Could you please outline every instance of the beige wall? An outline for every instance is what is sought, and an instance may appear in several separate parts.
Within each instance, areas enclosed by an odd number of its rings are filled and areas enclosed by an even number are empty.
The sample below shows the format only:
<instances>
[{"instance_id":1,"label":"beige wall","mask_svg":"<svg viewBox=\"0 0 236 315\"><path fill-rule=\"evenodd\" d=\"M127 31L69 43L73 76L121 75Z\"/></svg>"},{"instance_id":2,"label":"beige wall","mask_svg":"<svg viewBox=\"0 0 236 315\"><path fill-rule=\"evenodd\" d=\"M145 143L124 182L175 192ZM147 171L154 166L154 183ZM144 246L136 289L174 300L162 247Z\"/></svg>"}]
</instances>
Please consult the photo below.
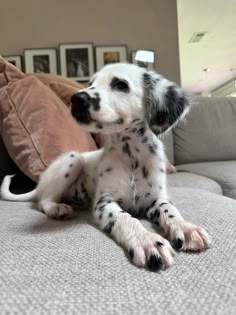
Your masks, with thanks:
<instances>
[{"instance_id":1,"label":"beige wall","mask_svg":"<svg viewBox=\"0 0 236 315\"><path fill-rule=\"evenodd\" d=\"M95 45L127 44L129 52L134 49L144 48L155 50L156 56L156 67L160 73L177 82L180 82L178 42L176 0L170 0L59 0L0 0L0 54L5 55L18 54L22 54L24 48L35 48L56 47L60 43L94 42Z\"/></svg>"}]
</instances>

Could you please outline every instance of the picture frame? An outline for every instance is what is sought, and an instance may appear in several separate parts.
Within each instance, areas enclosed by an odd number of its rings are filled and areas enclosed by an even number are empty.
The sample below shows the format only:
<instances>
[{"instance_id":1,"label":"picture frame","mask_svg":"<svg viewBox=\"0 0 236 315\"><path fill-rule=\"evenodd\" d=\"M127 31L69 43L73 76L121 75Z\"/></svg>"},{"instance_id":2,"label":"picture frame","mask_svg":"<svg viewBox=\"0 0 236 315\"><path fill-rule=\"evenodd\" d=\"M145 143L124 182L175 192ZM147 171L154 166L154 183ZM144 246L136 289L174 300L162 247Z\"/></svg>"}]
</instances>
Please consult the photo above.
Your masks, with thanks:
<instances>
[{"instance_id":1,"label":"picture frame","mask_svg":"<svg viewBox=\"0 0 236 315\"><path fill-rule=\"evenodd\" d=\"M140 61L135 60L135 56L137 52L138 51L140 50L139 49L131 51L131 63L134 64L135 64L148 70L154 70L155 66L155 52L154 50L150 50L149 48L149 50L145 49L145 51L152 52L153 52L154 56L154 62L150 62Z\"/></svg>"},{"instance_id":2,"label":"picture frame","mask_svg":"<svg viewBox=\"0 0 236 315\"><path fill-rule=\"evenodd\" d=\"M43 73L54 74L54 75L58 73L57 48L40 48L38 49L25 49L24 52L24 56L25 72L28 73L39 73L39 72Z\"/></svg>"},{"instance_id":3,"label":"picture frame","mask_svg":"<svg viewBox=\"0 0 236 315\"><path fill-rule=\"evenodd\" d=\"M126 62L128 61L127 54L127 45L114 45L110 46L96 46L95 49L96 63L96 67L97 71L101 69L104 65L111 63L122 62Z\"/></svg>"},{"instance_id":4,"label":"picture frame","mask_svg":"<svg viewBox=\"0 0 236 315\"><path fill-rule=\"evenodd\" d=\"M74 43L70 44L59 44L60 61L61 75L76 81L89 81L91 77L94 73L94 60L93 43Z\"/></svg>"},{"instance_id":5,"label":"picture frame","mask_svg":"<svg viewBox=\"0 0 236 315\"><path fill-rule=\"evenodd\" d=\"M21 55L14 55L10 56L3 56L4 59L11 63L15 66L22 71L23 70L23 66L22 57Z\"/></svg>"}]
</instances>

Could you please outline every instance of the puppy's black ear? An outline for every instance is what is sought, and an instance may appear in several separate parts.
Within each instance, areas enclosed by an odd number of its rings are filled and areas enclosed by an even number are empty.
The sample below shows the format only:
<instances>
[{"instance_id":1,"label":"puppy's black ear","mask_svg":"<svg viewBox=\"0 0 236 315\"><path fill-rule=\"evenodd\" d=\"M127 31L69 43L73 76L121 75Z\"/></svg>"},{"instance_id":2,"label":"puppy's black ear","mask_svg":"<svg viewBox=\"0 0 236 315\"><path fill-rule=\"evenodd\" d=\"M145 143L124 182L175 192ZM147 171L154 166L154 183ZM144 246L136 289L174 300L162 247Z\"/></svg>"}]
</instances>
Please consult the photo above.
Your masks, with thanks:
<instances>
[{"instance_id":1,"label":"puppy's black ear","mask_svg":"<svg viewBox=\"0 0 236 315\"><path fill-rule=\"evenodd\" d=\"M159 75L154 72L147 72L143 74L143 81L145 94L146 116L147 121L152 131L157 135L164 132L176 124L179 119L183 118L188 111L190 106L190 97L180 88L173 83L169 81L163 77Z\"/></svg>"}]
</instances>

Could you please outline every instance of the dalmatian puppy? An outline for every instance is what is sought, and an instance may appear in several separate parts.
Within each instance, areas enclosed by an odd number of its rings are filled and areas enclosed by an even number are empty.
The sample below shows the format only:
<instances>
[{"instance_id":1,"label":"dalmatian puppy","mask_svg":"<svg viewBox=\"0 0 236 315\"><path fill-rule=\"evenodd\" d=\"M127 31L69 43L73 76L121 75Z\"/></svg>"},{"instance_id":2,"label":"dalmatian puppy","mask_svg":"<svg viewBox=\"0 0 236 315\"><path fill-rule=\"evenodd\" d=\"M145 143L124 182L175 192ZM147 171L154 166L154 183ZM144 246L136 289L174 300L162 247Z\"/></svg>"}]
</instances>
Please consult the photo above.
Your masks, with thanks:
<instances>
[{"instance_id":1,"label":"dalmatian puppy","mask_svg":"<svg viewBox=\"0 0 236 315\"><path fill-rule=\"evenodd\" d=\"M108 65L94 75L88 87L74 94L71 99L71 113L81 127L90 132L101 133L105 134L106 141L103 149L87 153L71 152L64 154L54 161L42 175L39 184L34 191L21 195L14 195L9 190L11 176L5 177L1 189L1 194L3 199L24 201L29 200L37 200L42 211L52 218L61 219L68 219L72 217L72 208L67 201L76 201L79 205L92 208L95 220L98 226L124 248L134 265L154 271L167 268L173 263L175 252L172 247L178 250L200 251L206 249L209 243L209 237L205 230L185 220L174 205L170 203L167 191L166 168L166 159L162 143L157 136L173 126L180 119L186 114L190 107L188 97L180 88L157 73L149 71L134 65L121 63ZM146 230L137 217L144 217L163 230L165 237Z\"/></svg>"}]
</instances>

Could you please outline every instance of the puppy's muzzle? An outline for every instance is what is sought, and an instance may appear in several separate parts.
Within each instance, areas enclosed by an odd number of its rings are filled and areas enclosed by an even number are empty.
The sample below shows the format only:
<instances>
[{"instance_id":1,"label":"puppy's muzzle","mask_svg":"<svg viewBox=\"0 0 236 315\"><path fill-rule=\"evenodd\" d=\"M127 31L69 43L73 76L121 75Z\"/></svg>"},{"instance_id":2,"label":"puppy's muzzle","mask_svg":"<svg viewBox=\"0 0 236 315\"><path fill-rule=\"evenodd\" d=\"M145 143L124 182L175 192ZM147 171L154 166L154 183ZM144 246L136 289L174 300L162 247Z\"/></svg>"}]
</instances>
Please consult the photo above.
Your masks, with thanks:
<instances>
[{"instance_id":1,"label":"puppy's muzzle","mask_svg":"<svg viewBox=\"0 0 236 315\"><path fill-rule=\"evenodd\" d=\"M91 103L91 97L85 92L79 92L71 96L71 113L74 118L79 122L86 124L88 124L92 122L93 121L90 114L89 110Z\"/></svg>"}]
</instances>

